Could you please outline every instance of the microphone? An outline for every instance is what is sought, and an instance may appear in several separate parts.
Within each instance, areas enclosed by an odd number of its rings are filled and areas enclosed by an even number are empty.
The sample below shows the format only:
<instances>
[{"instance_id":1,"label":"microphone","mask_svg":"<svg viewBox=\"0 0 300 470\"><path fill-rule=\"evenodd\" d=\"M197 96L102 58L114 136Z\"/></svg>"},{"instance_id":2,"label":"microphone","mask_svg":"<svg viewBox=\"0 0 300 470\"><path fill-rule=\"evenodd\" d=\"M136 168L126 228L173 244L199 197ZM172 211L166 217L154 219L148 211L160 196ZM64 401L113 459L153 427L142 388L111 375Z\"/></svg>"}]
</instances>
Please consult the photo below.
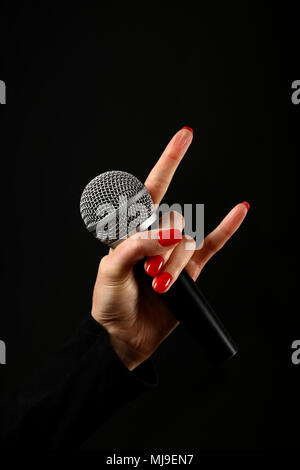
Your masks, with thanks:
<instances>
[{"instance_id":1,"label":"microphone","mask_svg":"<svg viewBox=\"0 0 300 470\"><path fill-rule=\"evenodd\" d=\"M156 215L152 199L147 189L135 176L123 171L108 171L99 175L89 182L82 193L80 203L80 211L86 227L96 238L109 247L114 248L126 238L137 231L147 230L156 220ZM238 350L235 343L197 285L184 269L174 284L168 291L161 296L153 290L153 295L157 295L172 312L177 319L185 326L200 345L205 354L215 362L222 362L234 356ZM152 286L152 279L144 272L144 262L143 260L134 267L139 280L147 282Z\"/></svg>"}]
</instances>

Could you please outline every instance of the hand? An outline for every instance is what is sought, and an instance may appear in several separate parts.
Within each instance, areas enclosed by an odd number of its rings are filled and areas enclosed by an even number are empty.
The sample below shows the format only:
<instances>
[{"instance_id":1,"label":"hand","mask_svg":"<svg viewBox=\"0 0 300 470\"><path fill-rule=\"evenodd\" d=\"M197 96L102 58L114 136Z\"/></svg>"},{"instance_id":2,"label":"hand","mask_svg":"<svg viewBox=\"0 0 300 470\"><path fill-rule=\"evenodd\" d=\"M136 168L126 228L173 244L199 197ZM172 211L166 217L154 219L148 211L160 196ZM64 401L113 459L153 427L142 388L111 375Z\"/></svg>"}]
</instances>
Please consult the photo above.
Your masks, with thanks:
<instances>
[{"instance_id":1,"label":"hand","mask_svg":"<svg viewBox=\"0 0 300 470\"><path fill-rule=\"evenodd\" d=\"M111 343L120 358L128 369L132 370L149 357L179 323L158 296L154 295L153 289L162 294L168 290L176 280L184 267L195 281L208 260L220 249L239 227L246 215L249 207L246 203L239 203L233 208L216 229L205 238L201 249L195 250L194 241L186 235L182 236L184 221L180 214L174 212L167 223L168 217L163 217L159 230L135 234L123 242L101 260L93 293L92 316L108 331ZM193 133L187 128L183 128L175 134L146 180L145 184L155 204L159 204L168 188L176 169L192 141ZM133 269L134 265L145 257L145 271L153 277L152 289L149 285L136 279Z\"/></svg>"}]
</instances>

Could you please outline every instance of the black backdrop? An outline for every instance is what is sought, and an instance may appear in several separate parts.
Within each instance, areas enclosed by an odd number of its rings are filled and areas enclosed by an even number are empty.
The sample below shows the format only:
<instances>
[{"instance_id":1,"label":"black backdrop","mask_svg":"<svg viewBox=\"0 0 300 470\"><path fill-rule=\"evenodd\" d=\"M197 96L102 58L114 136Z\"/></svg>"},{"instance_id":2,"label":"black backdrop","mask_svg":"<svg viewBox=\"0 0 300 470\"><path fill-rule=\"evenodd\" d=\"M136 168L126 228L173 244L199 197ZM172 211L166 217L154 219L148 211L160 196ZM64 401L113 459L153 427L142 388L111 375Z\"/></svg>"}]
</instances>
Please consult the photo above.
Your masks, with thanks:
<instances>
[{"instance_id":1,"label":"black backdrop","mask_svg":"<svg viewBox=\"0 0 300 470\"><path fill-rule=\"evenodd\" d=\"M274 278L283 276L279 264L281 257L288 263L282 283L293 266L293 252L282 249L283 241L273 250L273 236L282 229L275 216L275 197L272 191L272 174L279 145L278 136L287 130L285 111L290 105L290 82L298 76L285 74L282 39L271 10L262 4L255 10L245 3L235 8L220 4L195 10L190 6L155 9L146 8L128 9L89 7L63 9L59 4L13 7L4 2L1 31L1 79L7 83L7 104L1 107L2 222L4 273L0 327L0 338L7 343L7 366L0 366L1 400L7 399L13 389L38 368L73 332L90 310L92 289L99 260L105 251L85 230L79 214L79 201L82 189L91 178L108 169L121 169L131 172L143 180L174 133L185 124L194 128L194 141L165 198L166 202L205 203L205 233L209 232L234 204L243 200L250 201L251 208L244 224L228 245L207 265L198 282L240 346L240 355L222 367L215 367L205 360L181 326L154 354L160 381L159 387L119 412L84 445L84 449L245 449L292 448L298 445L297 428L300 416L297 400L299 370L291 364L291 342L299 336L298 310L290 308L274 284ZM282 176L293 172L288 160L296 149L289 139L280 158ZM286 225L286 213L280 212Z\"/></svg>"}]
</instances>

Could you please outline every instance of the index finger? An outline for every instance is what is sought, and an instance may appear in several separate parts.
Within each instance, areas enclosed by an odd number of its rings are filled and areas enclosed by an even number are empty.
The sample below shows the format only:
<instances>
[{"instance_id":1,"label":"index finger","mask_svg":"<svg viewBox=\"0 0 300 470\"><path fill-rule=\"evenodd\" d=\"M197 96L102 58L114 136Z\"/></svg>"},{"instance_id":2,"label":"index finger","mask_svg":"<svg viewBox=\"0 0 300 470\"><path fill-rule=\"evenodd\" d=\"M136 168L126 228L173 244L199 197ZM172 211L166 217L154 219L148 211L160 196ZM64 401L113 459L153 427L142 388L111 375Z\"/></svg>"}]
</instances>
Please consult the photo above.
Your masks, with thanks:
<instances>
[{"instance_id":1,"label":"index finger","mask_svg":"<svg viewBox=\"0 0 300 470\"><path fill-rule=\"evenodd\" d=\"M174 174L178 166L190 145L193 138L193 130L187 126L184 127L175 134L165 149L158 161L149 174L145 182L145 184L153 200L154 204L159 204L167 190Z\"/></svg>"}]
</instances>

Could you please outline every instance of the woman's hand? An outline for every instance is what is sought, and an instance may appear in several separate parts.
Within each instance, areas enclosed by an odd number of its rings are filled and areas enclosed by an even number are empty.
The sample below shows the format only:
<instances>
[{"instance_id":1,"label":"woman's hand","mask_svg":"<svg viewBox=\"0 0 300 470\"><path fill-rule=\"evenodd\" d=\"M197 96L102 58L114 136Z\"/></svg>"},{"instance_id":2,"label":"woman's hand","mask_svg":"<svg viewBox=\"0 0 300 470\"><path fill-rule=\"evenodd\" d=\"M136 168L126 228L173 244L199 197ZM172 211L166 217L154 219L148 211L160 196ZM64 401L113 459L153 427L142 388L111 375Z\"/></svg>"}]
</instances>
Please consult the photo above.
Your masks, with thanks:
<instances>
[{"instance_id":1,"label":"woman's hand","mask_svg":"<svg viewBox=\"0 0 300 470\"><path fill-rule=\"evenodd\" d=\"M160 299L153 293L153 289L162 294L168 290L176 280L181 271L185 268L192 278L196 280L207 261L220 249L239 227L247 213L249 207L248 203L240 203L233 208L216 229L206 237L201 249L195 250L195 244L192 238L182 234L184 222L180 214L172 212L172 217L164 216L161 222L160 230L138 233L123 242L101 260L94 289L92 311L92 315L109 333L111 342L116 352L128 369L132 370L149 357L178 324L177 320ZM155 204L159 204L169 185L176 169L192 141L193 134L189 128L184 128L175 134L146 180L145 184ZM152 289L147 283L137 282L133 269L134 265L145 257L145 271L153 277Z\"/></svg>"}]
</instances>

